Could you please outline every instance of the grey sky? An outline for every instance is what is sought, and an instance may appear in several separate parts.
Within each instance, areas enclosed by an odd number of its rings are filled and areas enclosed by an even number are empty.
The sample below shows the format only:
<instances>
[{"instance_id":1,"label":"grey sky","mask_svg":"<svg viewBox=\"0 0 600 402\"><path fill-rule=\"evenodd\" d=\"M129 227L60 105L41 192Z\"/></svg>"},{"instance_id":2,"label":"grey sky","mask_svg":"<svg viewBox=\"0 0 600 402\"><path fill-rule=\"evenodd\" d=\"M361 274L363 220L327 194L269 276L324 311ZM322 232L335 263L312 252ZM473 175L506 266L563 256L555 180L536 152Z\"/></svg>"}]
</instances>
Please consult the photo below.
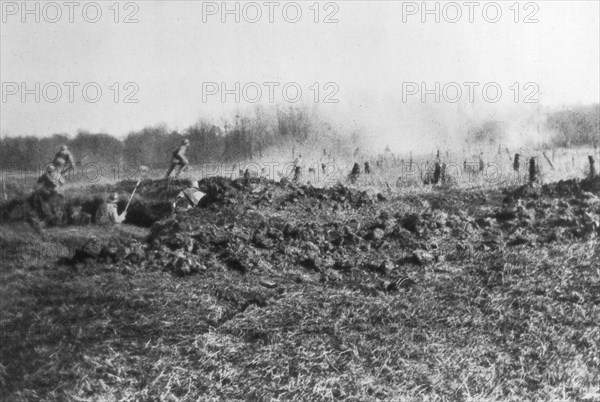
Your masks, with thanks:
<instances>
[{"instance_id":1,"label":"grey sky","mask_svg":"<svg viewBox=\"0 0 600 402\"><path fill-rule=\"evenodd\" d=\"M439 3L440 24L430 14L424 24L420 15L402 15L423 3L360 1L319 3L319 22L315 24L313 2L301 2L302 16L297 24L284 21L282 9L288 2L279 2L270 24L267 7L261 2L262 19L254 24L244 20L244 3L239 3L241 22L235 23L231 14L224 24L220 15L203 15L223 3L192 1L141 1L125 7L126 2L119 3L119 23L114 22L113 2L98 2L103 13L98 23L87 23L82 16L83 1L74 11L74 22L69 22L68 8L59 1L63 15L56 24L44 20L55 18L55 10L40 5L40 23L33 22L35 15L26 15L27 22L21 22L21 2L4 2L1 28L2 132L9 135L48 135L60 132L74 134L78 128L120 136L156 123L166 123L169 127L182 129L201 118L221 122L220 117L229 118L236 111L255 107L242 99L238 104L231 95L223 103L219 94L202 99L203 82L225 82L230 89L236 84L278 82L274 95L281 106L291 104L282 98L281 87L294 81L302 90L301 104L314 104L314 82L319 82L319 110L348 127L367 126L379 133L405 123L406 131L422 129L421 117L433 109L447 116L458 112L503 114L516 108L530 109L538 105L522 104L525 82L536 83L540 105L553 106L594 103L599 101L599 1L551 1L519 3L519 23L514 22L513 2L499 2L503 16L497 24L485 21L482 10L484 2L474 9L474 22L469 22L468 8L459 2L463 16L456 24L445 21L454 18L456 10ZM435 83L496 82L503 91L501 101L493 105L478 98L475 104L465 103L466 92L457 104L442 101L436 104L432 95L421 105L419 95L412 96L409 103L403 103L402 89L405 82L425 83L433 89ZM61 84L63 92L57 103L49 103L42 94L39 104L31 94L22 102L20 92L10 96L12 84L26 82L29 89L52 82ZM84 100L80 89L88 82L96 82L103 92L97 104ZM136 87L123 88L128 81L137 84L136 103L123 103L123 98ZM322 103L323 97L337 89L337 104ZM510 86L519 82L521 99L515 104ZM68 89L63 82L76 82L73 103L69 102ZM138 22L126 24L121 20L133 11ZM118 104L113 100L115 81L120 84ZM260 103L270 104L265 86ZM329 13L340 22L322 23ZM531 13L538 23L522 22ZM248 5L246 17L254 18L254 9ZM294 18L294 8L287 7L287 17ZM87 16L94 18L95 9L87 7ZM56 96L53 88L48 87L48 97ZM487 17L494 18L494 9L488 9ZM26 3L34 10L36 1ZM435 2L427 2L429 8L435 8ZM324 87L330 81L337 86ZM480 98L481 87L474 92Z\"/></svg>"}]
</instances>

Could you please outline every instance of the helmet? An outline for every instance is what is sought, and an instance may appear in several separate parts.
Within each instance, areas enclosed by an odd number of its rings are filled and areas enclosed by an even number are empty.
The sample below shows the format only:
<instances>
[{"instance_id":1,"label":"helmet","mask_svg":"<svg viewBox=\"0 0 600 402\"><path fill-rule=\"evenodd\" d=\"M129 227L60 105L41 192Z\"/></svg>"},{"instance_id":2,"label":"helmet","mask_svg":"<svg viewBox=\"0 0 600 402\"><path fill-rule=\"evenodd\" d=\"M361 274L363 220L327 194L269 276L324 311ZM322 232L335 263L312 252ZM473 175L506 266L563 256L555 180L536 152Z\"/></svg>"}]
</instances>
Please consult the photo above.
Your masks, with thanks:
<instances>
[{"instance_id":1,"label":"helmet","mask_svg":"<svg viewBox=\"0 0 600 402\"><path fill-rule=\"evenodd\" d=\"M56 170L56 166L52 165L54 164L49 164L46 168L46 172L48 173L52 173Z\"/></svg>"},{"instance_id":2,"label":"helmet","mask_svg":"<svg viewBox=\"0 0 600 402\"><path fill-rule=\"evenodd\" d=\"M61 151L66 151L68 148L66 144L63 144L61 147Z\"/></svg>"},{"instance_id":3,"label":"helmet","mask_svg":"<svg viewBox=\"0 0 600 402\"><path fill-rule=\"evenodd\" d=\"M119 194L116 192L108 196L108 202L115 202L119 201Z\"/></svg>"},{"instance_id":4,"label":"helmet","mask_svg":"<svg viewBox=\"0 0 600 402\"><path fill-rule=\"evenodd\" d=\"M183 144L185 145L189 145L190 142L189 139L188 140L187 138L183 140Z\"/></svg>"}]
</instances>

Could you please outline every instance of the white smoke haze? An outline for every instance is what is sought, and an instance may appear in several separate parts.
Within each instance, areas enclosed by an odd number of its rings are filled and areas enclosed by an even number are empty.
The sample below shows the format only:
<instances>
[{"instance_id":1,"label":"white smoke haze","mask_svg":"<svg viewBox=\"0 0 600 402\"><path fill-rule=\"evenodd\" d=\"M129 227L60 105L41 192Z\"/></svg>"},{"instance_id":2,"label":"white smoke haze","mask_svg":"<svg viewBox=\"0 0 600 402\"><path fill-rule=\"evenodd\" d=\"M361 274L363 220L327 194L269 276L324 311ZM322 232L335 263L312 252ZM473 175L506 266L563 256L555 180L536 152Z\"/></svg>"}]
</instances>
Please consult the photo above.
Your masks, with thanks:
<instances>
[{"instance_id":1,"label":"white smoke haze","mask_svg":"<svg viewBox=\"0 0 600 402\"><path fill-rule=\"evenodd\" d=\"M403 22L402 2L352 2L337 2L339 23L314 24L309 13L298 25L279 20L274 23L222 23L218 17L202 23L202 2L140 3L139 23L117 26L106 20L94 25L80 23L24 24L10 18L2 25L0 73L2 82L99 82L106 92L102 101L96 104L81 102L21 102L18 95L1 102L2 135L48 136L57 133L75 134L79 129L108 133L122 139L132 131L159 124L180 132L202 120L221 126L235 123L235 116L253 116L257 105L247 102L222 101L219 95L203 100L202 83L226 83L227 87L252 82L298 83L303 89L303 99L298 103L282 102L280 92L276 104L262 100L258 104L271 116L276 108L308 109L315 117L314 137L322 138L324 143L343 144L350 149L357 143L365 152L380 153L387 147L398 154L434 152L438 149L459 150L474 143L468 141L468 133L490 122L498 122L505 134L497 141L511 148L534 146L550 139L543 125L547 111L599 103L599 2L538 1L537 24L515 23L508 4L503 3L504 18L494 25L477 17L474 23L422 22L420 13ZM429 95L423 103L419 93L404 100L402 91L404 83L425 83L427 88L452 83L479 82L474 102L468 102L466 92L458 103L436 102ZM139 85L138 104L111 103L110 84L131 82ZM500 103L491 103L481 99L481 85L496 81L504 91ZM539 103L523 103L527 81L539 87ZM325 83L335 83L339 89L335 97L339 103L323 103ZM520 87L520 100L515 103L511 87L517 81ZM320 100L315 102L310 87L319 82Z\"/></svg>"}]
</instances>

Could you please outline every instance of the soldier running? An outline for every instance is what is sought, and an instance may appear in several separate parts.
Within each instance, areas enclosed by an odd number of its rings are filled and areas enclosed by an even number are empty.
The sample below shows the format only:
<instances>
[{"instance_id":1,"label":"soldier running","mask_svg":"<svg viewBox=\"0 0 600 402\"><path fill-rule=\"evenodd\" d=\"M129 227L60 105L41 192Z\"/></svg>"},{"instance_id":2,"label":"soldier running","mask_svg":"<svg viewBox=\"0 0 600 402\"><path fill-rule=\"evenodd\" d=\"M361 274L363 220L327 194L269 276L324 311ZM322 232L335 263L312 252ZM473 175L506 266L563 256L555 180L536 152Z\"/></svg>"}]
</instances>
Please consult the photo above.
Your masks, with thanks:
<instances>
[{"instance_id":1,"label":"soldier running","mask_svg":"<svg viewBox=\"0 0 600 402\"><path fill-rule=\"evenodd\" d=\"M73 155L69 150L66 144L61 146L60 151L56 153L52 163L56 166L60 173L62 175L71 170L75 171L75 159Z\"/></svg>"},{"instance_id":2,"label":"soldier running","mask_svg":"<svg viewBox=\"0 0 600 402\"><path fill-rule=\"evenodd\" d=\"M165 175L165 178L168 178L176 167L179 166L179 170L176 173L175 177L178 177L181 172L188 166L189 162L185 156L186 149L189 144L190 143L188 139L184 139L181 145L172 152L172 158L171 164Z\"/></svg>"}]
</instances>

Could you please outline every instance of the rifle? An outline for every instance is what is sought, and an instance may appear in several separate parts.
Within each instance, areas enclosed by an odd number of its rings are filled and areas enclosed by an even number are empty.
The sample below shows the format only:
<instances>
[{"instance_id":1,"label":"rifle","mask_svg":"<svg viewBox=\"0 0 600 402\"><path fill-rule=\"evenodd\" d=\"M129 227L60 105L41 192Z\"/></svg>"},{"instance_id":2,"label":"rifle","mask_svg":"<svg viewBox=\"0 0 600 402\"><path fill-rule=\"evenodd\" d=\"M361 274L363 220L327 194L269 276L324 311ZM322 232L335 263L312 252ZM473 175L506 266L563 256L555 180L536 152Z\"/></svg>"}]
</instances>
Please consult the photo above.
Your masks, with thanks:
<instances>
[{"instance_id":1,"label":"rifle","mask_svg":"<svg viewBox=\"0 0 600 402\"><path fill-rule=\"evenodd\" d=\"M141 181L141 177L136 184L132 193L125 208L124 212L126 212L128 208L137 189Z\"/></svg>"},{"instance_id":2,"label":"rifle","mask_svg":"<svg viewBox=\"0 0 600 402\"><path fill-rule=\"evenodd\" d=\"M146 175L148 171L148 169L146 166L142 166L140 167L141 173L139 180L137 182L125 208L124 212L126 212L138 187L142 180L142 176Z\"/></svg>"}]
</instances>

